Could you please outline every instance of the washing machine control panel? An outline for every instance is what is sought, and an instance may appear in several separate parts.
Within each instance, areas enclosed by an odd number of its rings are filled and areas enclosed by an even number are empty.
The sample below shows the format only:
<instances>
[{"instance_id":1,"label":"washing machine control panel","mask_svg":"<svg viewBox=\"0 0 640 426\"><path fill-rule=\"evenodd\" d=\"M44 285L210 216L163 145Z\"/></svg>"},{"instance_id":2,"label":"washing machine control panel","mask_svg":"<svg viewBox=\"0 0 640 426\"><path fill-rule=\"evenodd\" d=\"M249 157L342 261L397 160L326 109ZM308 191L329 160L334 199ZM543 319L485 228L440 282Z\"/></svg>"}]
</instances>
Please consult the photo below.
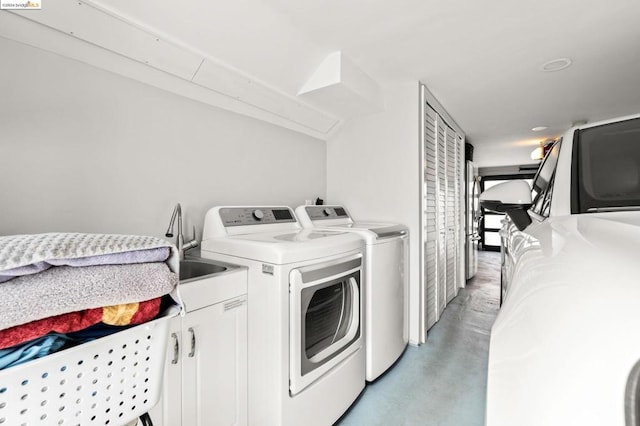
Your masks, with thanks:
<instances>
[{"instance_id":1,"label":"washing machine control panel","mask_svg":"<svg viewBox=\"0 0 640 426\"><path fill-rule=\"evenodd\" d=\"M294 215L290 208L286 207L233 207L220 209L220 218L225 226L236 226L279 223L292 222L296 222Z\"/></svg>"},{"instance_id":2,"label":"washing machine control panel","mask_svg":"<svg viewBox=\"0 0 640 426\"><path fill-rule=\"evenodd\" d=\"M263 211L259 209L255 209L252 214L254 218L260 221L260 220L264 219L265 215Z\"/></svg>"},{"instance_id":3,"label":"washing machine control panel","mask_svg":"<svg viewBox=\"0 0 640 426\"><path fill-rule=\"evenodd\" d=\"M305 209L311 221L326 219L349 218L348 214L344 208L339 206L305 206Z\"/></svg>"}]
</instances>

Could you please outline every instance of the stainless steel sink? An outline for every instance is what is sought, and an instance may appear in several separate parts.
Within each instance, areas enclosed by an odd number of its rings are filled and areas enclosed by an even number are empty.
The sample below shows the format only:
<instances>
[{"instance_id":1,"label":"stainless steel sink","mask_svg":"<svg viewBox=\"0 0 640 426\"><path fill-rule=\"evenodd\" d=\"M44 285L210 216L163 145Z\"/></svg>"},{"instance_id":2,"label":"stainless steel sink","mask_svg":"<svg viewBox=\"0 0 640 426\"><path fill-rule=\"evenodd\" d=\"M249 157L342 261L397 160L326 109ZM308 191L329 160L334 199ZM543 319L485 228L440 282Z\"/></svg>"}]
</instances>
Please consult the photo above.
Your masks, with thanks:
<instances>
[{"instance_id":1,"label":"stainless steel sink","mask_svg":"<svg viewBox=\"0 0 640 426\"><path fill-rule=\"evenodd\" d=\"M183 281L198 278L202 278L227 271L229 267L209 260L201 259L187 259L180 261L179 281Z\"/></svg>"}]
</instances>

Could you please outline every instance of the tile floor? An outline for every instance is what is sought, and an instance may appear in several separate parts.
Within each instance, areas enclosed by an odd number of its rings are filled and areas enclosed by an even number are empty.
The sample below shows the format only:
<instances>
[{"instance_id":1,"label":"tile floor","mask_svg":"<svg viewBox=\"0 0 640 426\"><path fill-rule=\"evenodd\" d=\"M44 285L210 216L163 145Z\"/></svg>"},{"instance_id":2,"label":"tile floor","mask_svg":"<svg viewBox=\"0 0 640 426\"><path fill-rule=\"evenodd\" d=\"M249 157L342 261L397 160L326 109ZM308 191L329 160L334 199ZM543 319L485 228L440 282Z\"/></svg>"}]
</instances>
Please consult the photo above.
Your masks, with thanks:
<instances>
[{"instance_id":1,"label":"tile floor","mask_svg":"<svg viewBox=\"0 0 640 426\"><path fill-rule=\"evenodd\" d=\"M480 252L478 273L447 307L440 319L428 332L427 342L419 347L409 346L393 367L374 382L368 385L351 408L336 424L340 426L411 426L415 425L434 426L484 426L486 378L490 329L495 319L499 306L499 284L500 254L493 252Z\"/></svg>"}]
</instances>

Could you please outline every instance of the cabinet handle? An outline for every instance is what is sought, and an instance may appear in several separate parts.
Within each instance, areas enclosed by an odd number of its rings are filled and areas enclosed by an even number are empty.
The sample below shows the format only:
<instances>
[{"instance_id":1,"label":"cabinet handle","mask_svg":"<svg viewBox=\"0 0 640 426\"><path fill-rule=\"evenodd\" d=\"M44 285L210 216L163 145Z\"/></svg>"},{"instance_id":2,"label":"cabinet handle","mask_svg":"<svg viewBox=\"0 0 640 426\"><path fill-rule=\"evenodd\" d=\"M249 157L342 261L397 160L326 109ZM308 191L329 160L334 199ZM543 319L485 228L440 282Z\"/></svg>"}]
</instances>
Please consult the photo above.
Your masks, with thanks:
<instances>
[{"instance_id":1,"label":"cabinet handle","mask_svg":"<svg viewBox=\"0 0 640 426\"><path fill-rule=\"evenodd\" d=\"M176 333L171 333L171 338L172 338L174 342L173 349L173 359L171 360L171 364L176 364L178 363L179 355L179 341L178 337Z\"/></svg>"},{"instance_id":2,"label":"cabinet handle","mask_svg":"<svg viewBox=\"0 0 640 426\"><path fill-rule=\"evenodd\" d=\"M196 348L196 341L195 332L193 328L191 327L187 329L190 332L191 336L191 349L188 355L188 357L194 357Z\"/></svg>"}]
</instances>

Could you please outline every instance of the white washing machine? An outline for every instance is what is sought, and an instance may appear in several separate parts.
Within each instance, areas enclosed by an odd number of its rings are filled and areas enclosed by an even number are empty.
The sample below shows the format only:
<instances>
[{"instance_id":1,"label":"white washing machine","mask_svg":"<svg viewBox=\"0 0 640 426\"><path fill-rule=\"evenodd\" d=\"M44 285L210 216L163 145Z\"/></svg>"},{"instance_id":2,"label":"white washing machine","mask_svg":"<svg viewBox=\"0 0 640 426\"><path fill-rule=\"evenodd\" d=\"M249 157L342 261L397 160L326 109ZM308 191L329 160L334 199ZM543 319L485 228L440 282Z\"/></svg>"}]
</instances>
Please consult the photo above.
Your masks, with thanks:
<instances>
[{"instance_id":1,"label":"white washing machine","mask_svg":"<svg viewBox=\"0 0 640 426\"><path fill-rule=\"evenodd\" d=\"M362 237L365 242L365 263L364 280L365 306L366 381L373 381L389 368L403 352L408 342L408 229L403 225L384 223L363 223L355 222L343 206L310 206L299 206L295 212L302 226L310 229L337 230L349 232Z\"/></svg>"},{"instance_id":2,"label":"white washing machine","mask_svg":"<svg viewBox=\"0 0 640 426\"><path fill-rule=\"evenodd\" d=\"M216 207L207 211L200 256L247 266L248 272L248 424L253 425L331 425L342 415L359 395L365 384L365 353L362 326L362 295L363 241L355 234L340 232L303 229L289 207Z\"/></svg>"}]
</instances>

